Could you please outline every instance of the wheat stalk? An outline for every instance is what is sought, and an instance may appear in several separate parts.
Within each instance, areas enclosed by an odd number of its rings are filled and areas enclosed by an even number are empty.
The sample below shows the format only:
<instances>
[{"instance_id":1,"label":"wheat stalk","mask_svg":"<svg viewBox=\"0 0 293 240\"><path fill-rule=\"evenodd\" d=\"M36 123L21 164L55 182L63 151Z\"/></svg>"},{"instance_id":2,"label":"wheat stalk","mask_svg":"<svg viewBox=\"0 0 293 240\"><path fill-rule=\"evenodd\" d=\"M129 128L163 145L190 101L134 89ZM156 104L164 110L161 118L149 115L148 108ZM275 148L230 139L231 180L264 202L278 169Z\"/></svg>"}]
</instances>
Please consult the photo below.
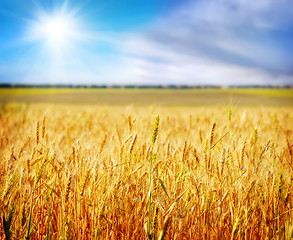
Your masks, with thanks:
<instances>
[{"instance_id":1,"label":"wheat stalk","mask_svg":"<svg viewBox=\"0 0 293 240\"><path fill-rule=\"evenodd\" d=\"M39 142L39 122L37 122L36 125L36 144L40 143Z\"/></svg>"},{"instance_id":2,"label":"wheat stalk","mask_svg":"<svg viewBox=\"0 0 293 240\"><path fill-rule=\"evenodd\" d=\"M46 130L46 125L45 127L46 123L46 116L44 116L42 122L41 130L42 129L41 135L42 139L44 139Z\"/></svg>"},{"instance_id":3,"label":"wheat stalk","mask_svg":"<svg viewBox=\"0 0 293 240\"><path fill-rule=\"evenodd\" d=\"M18 158L20 158L22 153L28 144L30 140L30 137L27 137L26 141L25 141L20 150L18 156Z\"/></svg>"},{"instance_id":4,"label":"wheat stalk","mask_svg":"<svg viewBox=\"0 0 293 240\"><path fill-rule=\"evenodd\" d=\"M151 228L150 230L151 224L151 210L152 192L152 171L153 153L154 145L156 141L158 133L159 119L160 119L158 114L155 119L154 124L153 132L151 141L152 145L151 153L150 164L149 182L149 201L148 218L148 229L147 227L148 238L151 239Z\"/></svg>"}]
</instances>

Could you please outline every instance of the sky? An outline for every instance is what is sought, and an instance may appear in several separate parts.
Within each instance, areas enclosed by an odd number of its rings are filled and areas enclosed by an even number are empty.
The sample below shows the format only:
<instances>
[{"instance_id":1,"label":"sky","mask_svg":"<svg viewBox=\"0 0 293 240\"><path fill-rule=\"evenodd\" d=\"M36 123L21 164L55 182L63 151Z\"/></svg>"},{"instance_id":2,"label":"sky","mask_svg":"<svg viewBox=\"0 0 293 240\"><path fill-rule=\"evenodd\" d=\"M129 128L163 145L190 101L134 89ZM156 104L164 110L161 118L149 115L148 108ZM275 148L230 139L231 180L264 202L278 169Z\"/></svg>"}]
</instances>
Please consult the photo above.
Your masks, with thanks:
<instances>
[{"instance_id":1,"label":"sky","mask_svg":"<svg viewBox=\"0 0 293 240\"><path fill-rule=\"evenodd\" d=\"M39 84L105 84L169 85L171 84L184 85L293 85L293 0L287 0L141 0L28 0L0 0L0 83Z\"/></svg>"}]
</instances>

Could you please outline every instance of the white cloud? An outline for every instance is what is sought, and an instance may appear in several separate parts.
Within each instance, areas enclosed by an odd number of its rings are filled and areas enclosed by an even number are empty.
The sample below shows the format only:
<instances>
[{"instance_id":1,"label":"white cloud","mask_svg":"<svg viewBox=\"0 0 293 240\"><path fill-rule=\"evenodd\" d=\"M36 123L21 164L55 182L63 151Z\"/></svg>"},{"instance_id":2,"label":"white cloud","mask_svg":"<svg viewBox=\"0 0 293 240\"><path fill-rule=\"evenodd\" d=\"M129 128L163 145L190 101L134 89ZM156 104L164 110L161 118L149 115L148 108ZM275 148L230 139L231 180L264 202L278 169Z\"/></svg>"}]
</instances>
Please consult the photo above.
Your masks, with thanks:
<instances>
[{"instance_id":1,"label":"white cloud","mask_svg":"<svg viewBox=\"0 0 293 240\"><path fill-rule=\"evenodd\" d=\"M129 64L136 70L137 79L141 82L153 84L188 84L192 85L197 84L208 84L231 85L260 84L270 84L276 81L276 77L266 72L254 67L245 67L240 65L214 60L209 58L199 57L195 55L189 55L171 50L162 46L160 48L155 44L144 42L136 42L132 39L131 45L139 46L139 55L134 51L132 55L127 59ZM284 84L285 83L279 75L278 84ZM287 77L287 80L293 81L293 77Z\"/></svg>"},{"instance_id":2,"label":"white cloud","mask_svg":"<svg viewBox=\"0 0 293 240\"><path fill-rule=\"evenodd\" d=\"M283 48L282 43L270 38L272 28L279 28L280 31L291 26L293 22L293 17L289 15L289 9L284 16L283 10L288 1L262 0L255 3L251 1L237 0L217 0L205 1L191 2L161 19L147 33L123 38L121 46L127 56L127 63L134 69L138 79L147 83L190 84L221 84L225 85L238 84L276 84L293 83L293 57ZM280 22L290 19L283 25L279 26ZM279 19L275 20L277 15Z\"/></svg>"},{"instance_id":3,"label":"white cloud","mask_svg":"<svg viewBox=\"0 0 293 240\"><path fill-rule=\"evenodd\" d=\"M292 27L292 22L293 6L291 0L260 0L256 1L240 0L201 0L197 1L191 1L185 6L173 15L175 18L190 21L199 24L203 23L210 24L215 24L218 26L244 26L257 27L259 26L279 29L281 27L283 28Z\"/></svg>"}]
</instances>

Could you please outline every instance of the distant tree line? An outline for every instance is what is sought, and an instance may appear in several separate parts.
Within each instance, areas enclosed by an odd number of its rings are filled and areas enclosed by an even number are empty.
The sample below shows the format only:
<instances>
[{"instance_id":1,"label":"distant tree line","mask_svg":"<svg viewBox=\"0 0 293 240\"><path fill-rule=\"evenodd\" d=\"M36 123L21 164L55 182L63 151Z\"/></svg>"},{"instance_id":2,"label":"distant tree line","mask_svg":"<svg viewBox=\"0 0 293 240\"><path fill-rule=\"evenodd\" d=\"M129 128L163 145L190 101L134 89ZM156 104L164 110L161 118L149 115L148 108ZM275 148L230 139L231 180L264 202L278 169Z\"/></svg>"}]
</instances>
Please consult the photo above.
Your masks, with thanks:
<instances>
[{"instance_id":1,"label":"distant tree line","mask_svg":"<svg viewBox=\"0 0 293 240\"><path fill-rule=\"evenodd\" d=\"M205 89L210 88L208 89L231 88L293 88L293 85L282 85L278 86L270 85L232 85L228 86L214 85L177 85L173 84L169 85L146 85L148 84L142 85L120 85L116 84L112 85L101 84L103 85L93 84L88 85L86 84L20 84L4 83L0 83L0 88L99 88L103 89L108 88L121 89L119 88L134 89Z\"/></svg>"}]
</instances>

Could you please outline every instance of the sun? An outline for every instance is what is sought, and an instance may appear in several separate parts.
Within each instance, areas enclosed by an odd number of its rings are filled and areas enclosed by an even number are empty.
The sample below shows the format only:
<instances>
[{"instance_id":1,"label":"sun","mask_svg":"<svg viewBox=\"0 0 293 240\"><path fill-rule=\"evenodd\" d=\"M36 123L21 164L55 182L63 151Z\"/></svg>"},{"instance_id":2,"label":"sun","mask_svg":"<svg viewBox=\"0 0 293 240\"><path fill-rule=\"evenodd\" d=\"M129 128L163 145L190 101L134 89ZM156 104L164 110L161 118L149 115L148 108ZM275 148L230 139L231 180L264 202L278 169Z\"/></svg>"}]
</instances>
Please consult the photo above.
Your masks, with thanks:
<instances>
[{"instance_id":1,"label":"sun","mask_svg":"<svg viewBox=\"0 0 293 240\"><path fill-rule=\"evenodd\" d=\"M31 61L26 69L28 77L36 79L40 78L40 82L44 79L51 83L71 82L74 79L78 79L88 75L92 80L97 77L91 73L96 71L92 64L96 64L97 55L89 50L91 46L96 45L100 35L93 31L86 17L82 11L84 6L76 5L75 7L69 6L68 1L61 1L64 3L49 8L38 4L36 6L31 13L30 17L25 19L24 31L20 42L25 45L27 50L25 54L30 57ZM94 59L95 61L89 60Z\"/></svg>"},{"instance_id":2,"label":"sun","mask_svg":"<svg viewBox=\"0 0 293 240\"><path fill-rule=\"evenodd\" d=\"M64 17L61 17L57 16L59 17L54 17L50 19L43 23L43 26L40 26L40 37L44 39L43 40L48 42L48 43L54 47L61 46L65 44L70 41L73 37L74 32L74 28L72 22Z\"/></svg>"},{"instance_id":3,"label":"sun","mask_svg":"<svg viewBox=\"0 0 293 240\"><path fill-rule=\"evenodd\" d=\"M80 24L78 20L74 15L61 11L62 12L52 13L42 12L40 15L39 13L37 17L30 25L30 40L33 42L38 42L44 45L45 49L46 47L48 51L55 51L64 52L82 40L82 33L80 29Z\"/></svg>"}]
</instances>

